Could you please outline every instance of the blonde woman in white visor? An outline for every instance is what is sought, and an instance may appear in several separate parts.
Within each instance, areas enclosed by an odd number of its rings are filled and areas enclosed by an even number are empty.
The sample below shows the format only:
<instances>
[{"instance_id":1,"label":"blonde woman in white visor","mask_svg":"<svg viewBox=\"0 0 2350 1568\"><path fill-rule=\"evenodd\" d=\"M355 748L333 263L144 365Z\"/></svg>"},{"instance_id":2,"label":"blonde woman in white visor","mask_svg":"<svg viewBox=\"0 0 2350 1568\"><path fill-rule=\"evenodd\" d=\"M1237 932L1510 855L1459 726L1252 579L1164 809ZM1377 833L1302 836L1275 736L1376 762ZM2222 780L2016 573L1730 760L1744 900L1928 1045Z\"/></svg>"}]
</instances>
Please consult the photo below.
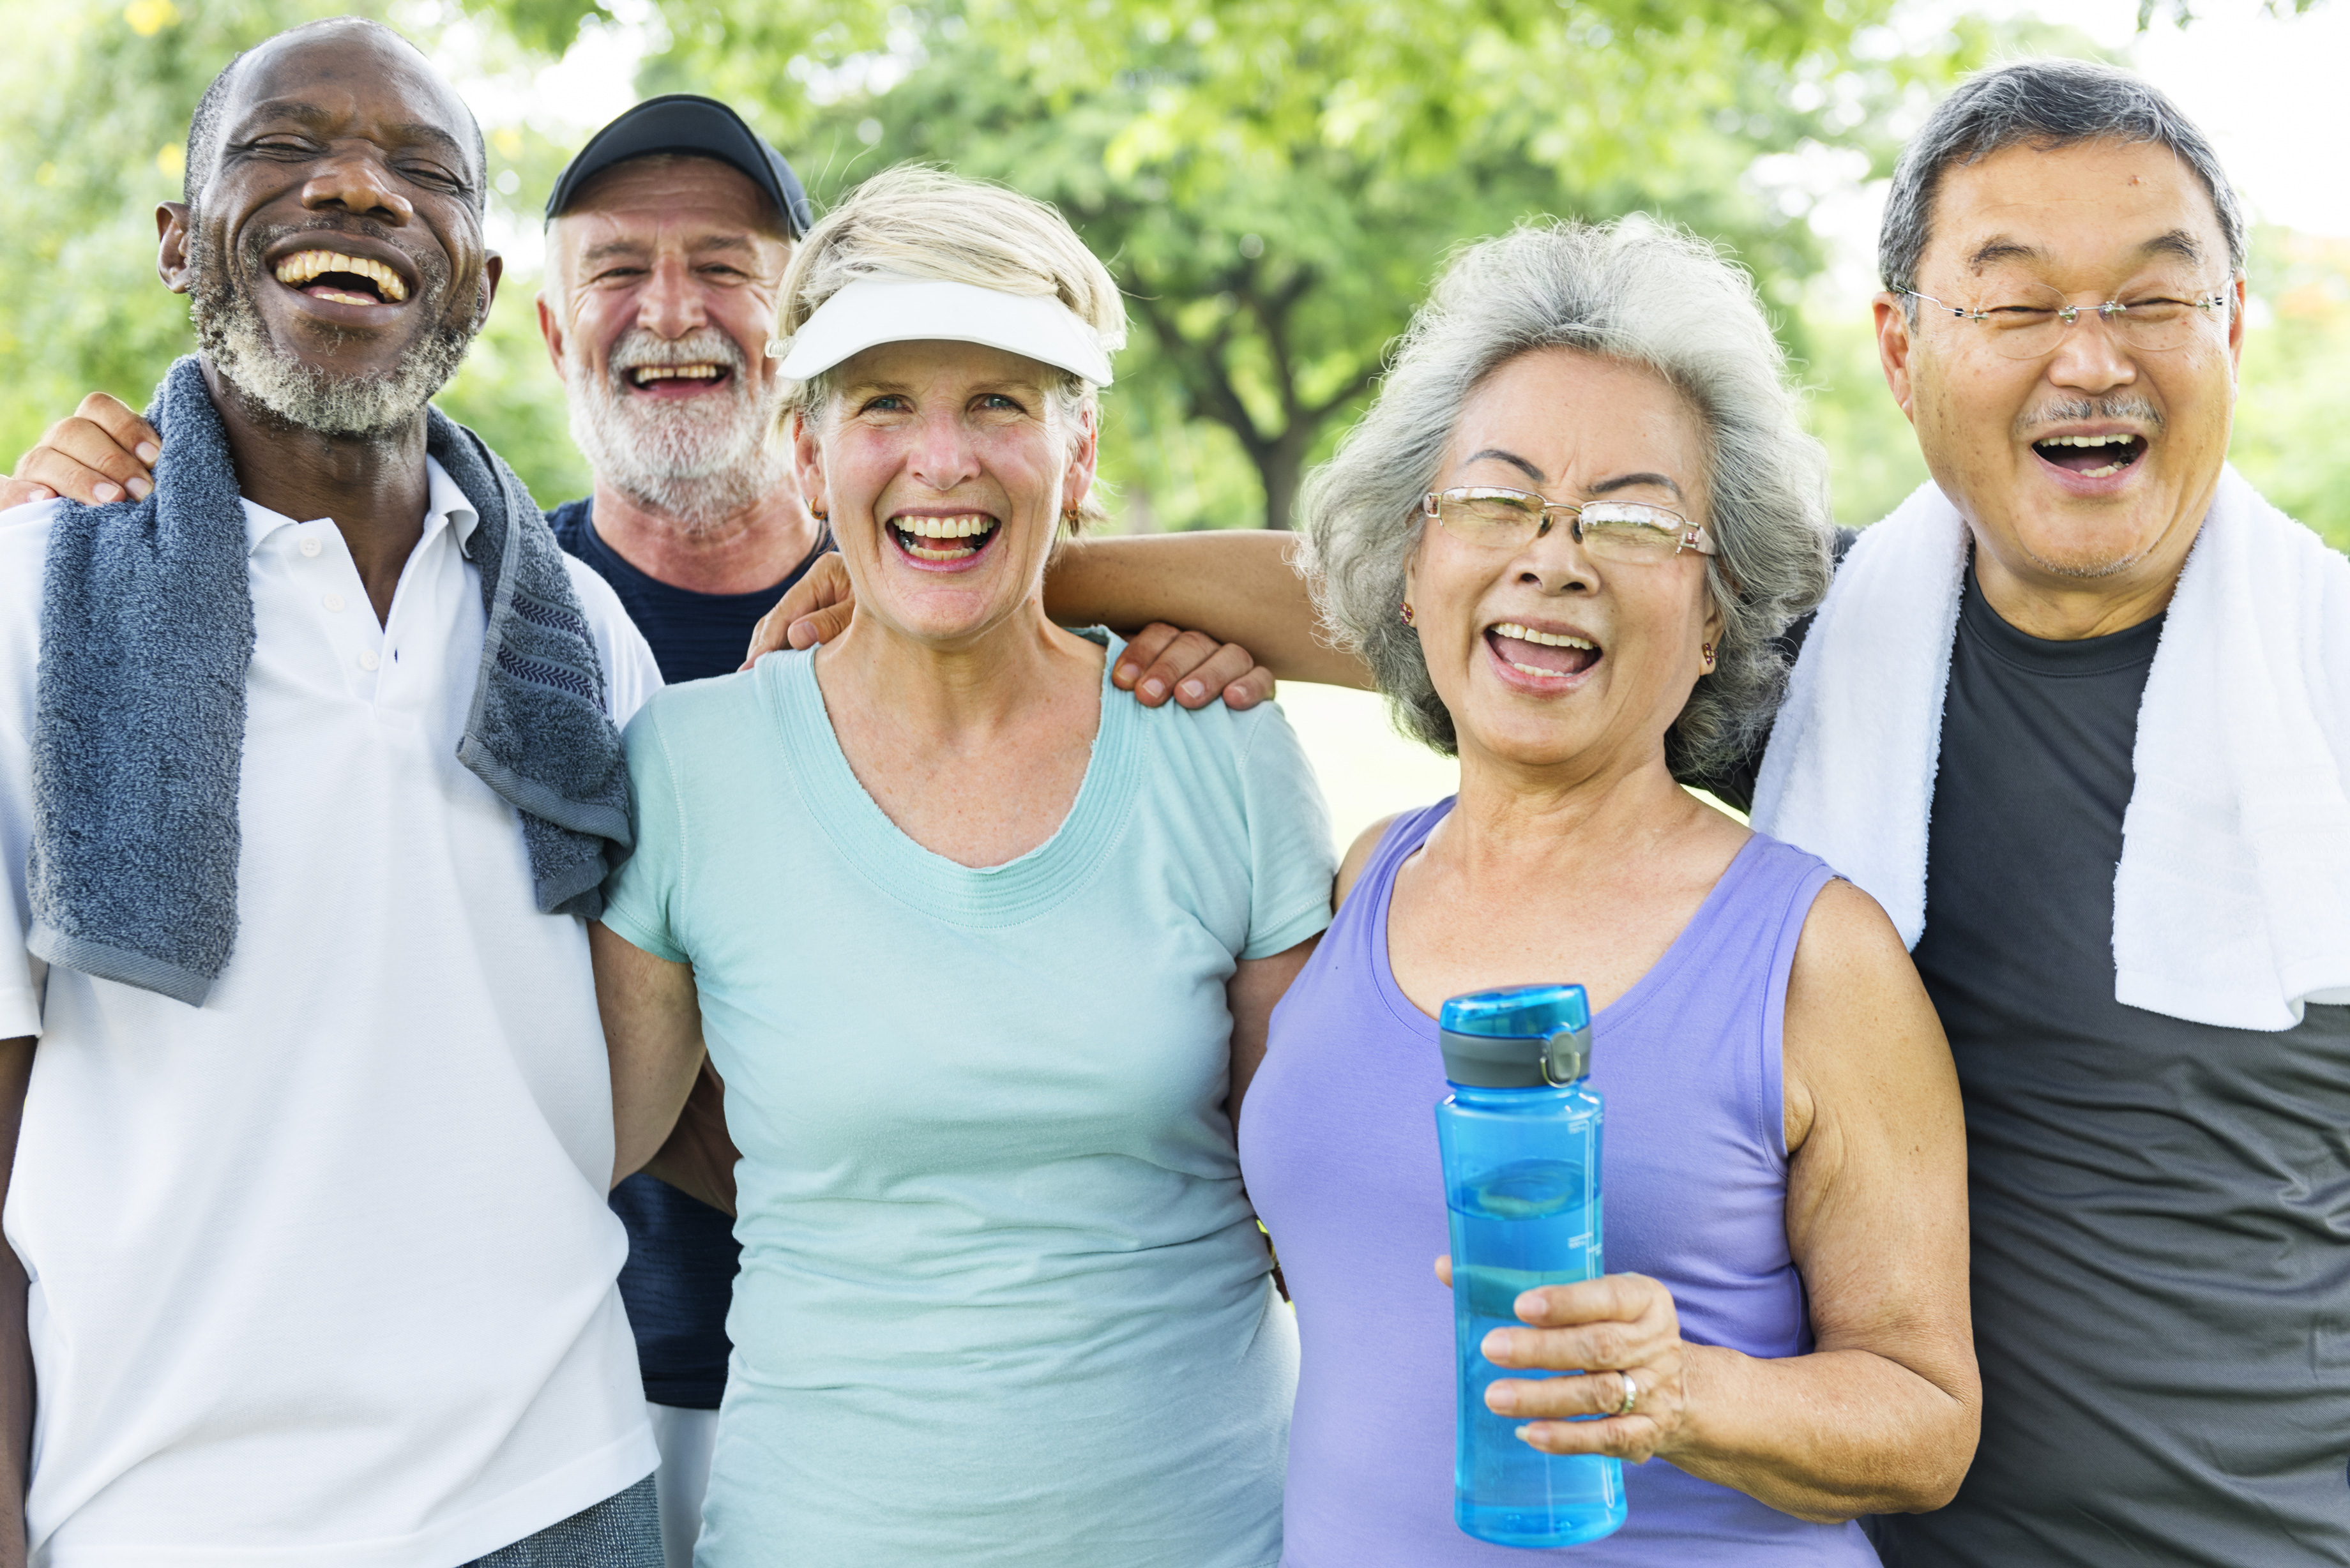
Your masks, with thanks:
<instances>
[{"instance_id":1,"label":"blonde woman in white visor","mask_svg":"<svg viewBox=\"0 0 2350 1568\"><path fill-rule=\"evenodd\" d=\"M1097 400L1124 324L1113 280L1054 212L1020 195L931 171L899 170L870 180L809 234L785 277L780 338L803 491L827 514L857 592L854 620L831 644L657 695L628 731L638 842L594 933L625 1173L661 1146L706 1055L723 1080L744 1256L728 1325L734 1345L697 1562L702 1568L999 1563L1031 1568L1268 1568L1276 1562L1295 1338L1240 1180L1232 1128L1273 1007L1326 924L1334 858L1312 774L1279 711L1144 709L1107 684L1117 639L1063 631L1043 613L1041 578L1059 532L1081 519L1096 462Z\"/></svg>"}]
</instances>

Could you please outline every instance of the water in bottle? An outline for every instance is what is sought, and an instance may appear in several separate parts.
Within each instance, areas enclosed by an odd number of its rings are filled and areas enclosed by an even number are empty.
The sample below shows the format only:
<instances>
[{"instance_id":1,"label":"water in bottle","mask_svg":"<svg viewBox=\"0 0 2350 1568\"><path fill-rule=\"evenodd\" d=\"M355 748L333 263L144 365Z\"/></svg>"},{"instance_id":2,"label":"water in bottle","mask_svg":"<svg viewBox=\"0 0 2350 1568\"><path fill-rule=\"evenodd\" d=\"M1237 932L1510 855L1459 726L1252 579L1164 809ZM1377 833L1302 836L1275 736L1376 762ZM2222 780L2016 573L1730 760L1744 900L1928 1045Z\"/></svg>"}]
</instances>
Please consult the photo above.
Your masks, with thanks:
<instances>
[{"instance_id":1,"label":"water in bottle","mask_svg":"<svg viewBox=\"0 0 2350 1568\"><path fill-rule=\"evenodd\" d=\"M1619 1528L1627 1517L1620 1462L1604 1456L1549 1456L1514 1436L1524 1418L1496 1416L1485 1405L1485 1388L1497 1378L1538 1379L1562 1374L1496 1367L1482 1355L1482 1341L1495 1327L1518 1325L1513 1303L1528 1288L1587 1280L1603 1272L1599 1153L1603 1103L1586 1080L1589 1057L1588 1010L1581 986L1543 985L1473 993L1447 1002L1441 1014L1446 1075L1454 1093L1436 1108L1451 1226L1457 1357L1456 1521L1471 1536L1511 1546L1559 1547L1597 1539Z\"/></svg>"}]
</instances>

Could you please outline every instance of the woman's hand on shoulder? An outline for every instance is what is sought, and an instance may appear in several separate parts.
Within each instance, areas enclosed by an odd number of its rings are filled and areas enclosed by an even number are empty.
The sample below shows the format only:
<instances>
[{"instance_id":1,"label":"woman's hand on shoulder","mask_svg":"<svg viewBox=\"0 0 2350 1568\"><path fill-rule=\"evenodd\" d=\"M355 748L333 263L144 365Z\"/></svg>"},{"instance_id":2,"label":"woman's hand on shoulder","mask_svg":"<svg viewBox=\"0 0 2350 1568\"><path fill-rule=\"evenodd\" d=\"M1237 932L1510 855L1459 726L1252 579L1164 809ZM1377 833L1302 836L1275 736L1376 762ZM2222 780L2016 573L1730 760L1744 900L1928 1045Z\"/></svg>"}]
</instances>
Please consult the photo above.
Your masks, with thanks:
<instances>
[{"instance_id":1,"label":"woman's hand on shoulder","mask_svg":"<svg viewBox=\"0 0 2350 1568\"><path fill-rule=\"evenodd\" d=\"M1495 1328L1482 1341L1481 1353L1496 1366L1575 1375L1537 1379L1500 1379L1489 1386L1485 1402L1495 1414L1525 1421L1516 1435L1545 1454L1603 1454L1636 1463L1672 1452L1688 1416L1687 1358L1671 1293L1660 1282L1644 1275L1620 1272L1574 1284L1544 1286L1521 1293L1513 1306L1524 1327ZM1439 1282L1451 1285L1450 1258L1437 1262Z\"/></svg>"}]
</instances>

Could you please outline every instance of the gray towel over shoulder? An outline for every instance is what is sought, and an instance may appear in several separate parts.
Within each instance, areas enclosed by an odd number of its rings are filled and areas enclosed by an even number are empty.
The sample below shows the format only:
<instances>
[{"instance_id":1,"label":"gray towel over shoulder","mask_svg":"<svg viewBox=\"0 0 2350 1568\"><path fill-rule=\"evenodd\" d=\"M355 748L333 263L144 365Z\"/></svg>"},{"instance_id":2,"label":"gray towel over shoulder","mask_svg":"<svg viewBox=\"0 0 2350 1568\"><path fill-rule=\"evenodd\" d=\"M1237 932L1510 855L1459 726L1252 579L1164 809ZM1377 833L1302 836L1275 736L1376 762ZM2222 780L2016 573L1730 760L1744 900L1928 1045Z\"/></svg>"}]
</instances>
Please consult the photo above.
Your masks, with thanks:
<instances>
[{"instance_id":1,"label":"gray towel over shoulder","mask_svg":"<svg viewBox=\"0 0 2350 1568\"><path fill-rule=\"evenodd\" d=\"M45 961L201 1005L233 954L237 929L238 800L245 723L245 679L255 643L244 514L225 434L194 356L169 370L147 418L164 436L154 490L142 501L92 507L63 503L52 528L45 568L32 751L34 823L28 862L29 950ZM430 410L427 445L481 518L469 545L489 616L478 680L458 753L461 762L518 810L539 909L592 919L601 911L601 880L631 844L624 753L606 706L607 677L556 541L518 480L473 432Z\"/></svg>"}]
</instances>

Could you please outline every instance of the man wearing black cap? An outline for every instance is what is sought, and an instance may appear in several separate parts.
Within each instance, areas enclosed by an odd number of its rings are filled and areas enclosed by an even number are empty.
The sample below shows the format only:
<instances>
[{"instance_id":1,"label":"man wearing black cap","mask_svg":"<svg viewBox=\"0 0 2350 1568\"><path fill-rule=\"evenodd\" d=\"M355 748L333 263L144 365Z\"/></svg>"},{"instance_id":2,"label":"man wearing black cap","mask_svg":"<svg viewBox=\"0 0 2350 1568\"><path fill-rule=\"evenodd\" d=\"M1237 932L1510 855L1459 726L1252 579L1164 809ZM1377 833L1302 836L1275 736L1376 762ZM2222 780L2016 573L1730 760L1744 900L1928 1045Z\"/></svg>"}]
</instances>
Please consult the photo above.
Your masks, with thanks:
<instances>
[{"instance_id":1,"label":"man wearing black cap","mask_svg":"<svg viewBox=\"0 0 2350 1568\"><path fill-rule=\"evenodd\" d=\"M547 203L548 246L538 315L553 364L567 386L572 432L595 473L595 492L548 514L560 544L611 584L671 683L724 674L738 667L757 622L831 545L795 489L785 445L774 438L782 389L764 350L790 247L814 223L808 202L789 164L726 105L693 95L669 95L635 106L597 133L560 176ZM662 1459L656 1480L671 1568L689 1564L730 1347L723 1329L739 1255L728 1217L650 1176L638 1175L613 1193L631 1248L620 1281ZM146 493L154 432L118 400L94 392L0 483L0 507L60 494L92 503ZM1153 628L1136 641L1154 650L1155 706L1196 672L1201 689L1176 697L1187 707L1212 701L1253 663L1242 649Z\"/></svg>"},{"instance_id":2,"label":"man wearing black cap","mask_svg":"<svg viewBox=\"0 0 2350 1568\"><path fill-rule=\"evenodd\" d=\"M789 247L812 223L807 200L790 166L728 107L701 96L669 95L635 106L597 133L559 177L547 204L548 250L538 315L553 364L566 383L573 437L595 472L595 493L549 514L559 542L612 584L672 684L734 670L758 618L830 544L794 485L787 445L775 438L781 388L764 351ZM723 1326L739 1254L729 1217L650 1176L624 1180L611 1199L629 1232L630 1254L620 1278L663 1460L658 1480L670 1563L690 1562L730 1347Z\"/></svg>"},{"instance_id":3,"label":"man wearing black cap","mask_svg":"<svg viewBox=\"0 0 2350 1568\"><path fill-rule=\"evenodd\" d=\"M795 489L785 444L775 439L781 389L764 352L788 246L812 222L806 199L787 163L726 106L704 98L672 94L636 106L596 134L559 178L547 204L548 263L537 310L551 358L568 391L572 433L597 477L594 497L556 508L550 517L563 544L609 579L654 646L668 680L693 680L734 670L755 621L823 546L822 533Z\"/></svg>"}]
</instances>

